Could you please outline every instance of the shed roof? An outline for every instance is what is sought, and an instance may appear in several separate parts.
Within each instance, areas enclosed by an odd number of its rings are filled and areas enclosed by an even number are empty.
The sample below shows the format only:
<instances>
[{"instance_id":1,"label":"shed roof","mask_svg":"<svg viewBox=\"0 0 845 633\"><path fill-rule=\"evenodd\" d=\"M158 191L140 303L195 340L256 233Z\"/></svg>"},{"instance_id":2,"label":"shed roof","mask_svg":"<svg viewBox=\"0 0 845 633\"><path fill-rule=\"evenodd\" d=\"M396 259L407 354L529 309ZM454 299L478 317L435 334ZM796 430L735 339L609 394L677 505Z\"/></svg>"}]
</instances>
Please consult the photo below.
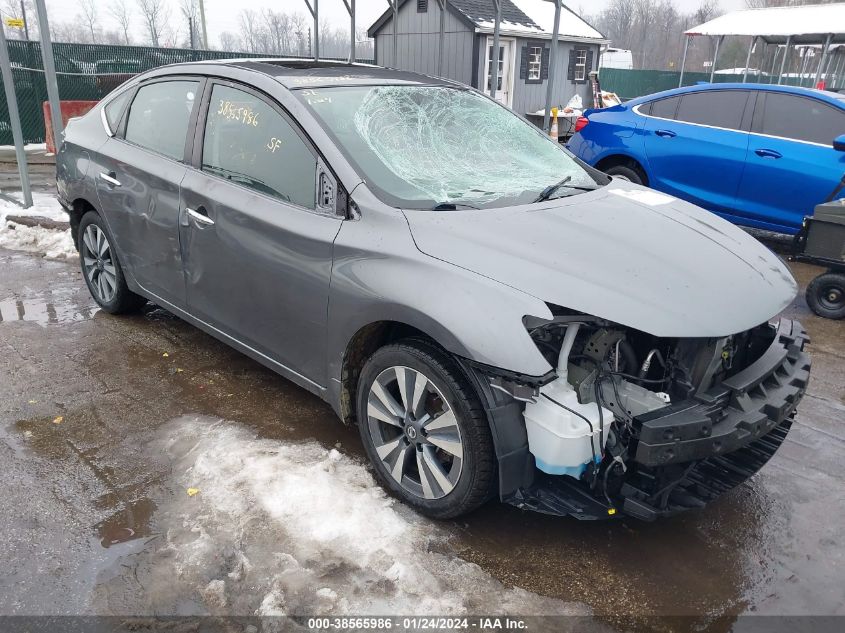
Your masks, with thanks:
<instances>
[{"instance_id":1,"label":"shed roof","mask_svg":"<svg viewBox=\"0 0 845 633\"><path fill-rule=\"evenodd\" d=\"M552 37L555 7L553 0L502 0L502 16L499 31L504 35L525 36L546 39ZM492 33L495 25L495 6L493 0L447 0L447 7L475 29L479 33ZM603 35L565 5L561 12L559 34L562 38L606 41ZM387 23L392 19L392 10L388 9L369 29L368 34L372 37ZM401 6L408 0L399 0Z\"/></svg>"},{"instance_id":2,"label":"shed roof","mask_svg":"<svg viewBox=\"0 0 845 633\"><path fill-rule=\"evenodd\" d=\"M832 42L845 42L845 3L832 3L828 4L776 7L742 10L728 13L686 31L686 35L709 35L713 36L730 35L758 36L771 43L783 43L791 35L793 43L823 43L828 34L833 34Z\"/></svg>"}]
</instances>

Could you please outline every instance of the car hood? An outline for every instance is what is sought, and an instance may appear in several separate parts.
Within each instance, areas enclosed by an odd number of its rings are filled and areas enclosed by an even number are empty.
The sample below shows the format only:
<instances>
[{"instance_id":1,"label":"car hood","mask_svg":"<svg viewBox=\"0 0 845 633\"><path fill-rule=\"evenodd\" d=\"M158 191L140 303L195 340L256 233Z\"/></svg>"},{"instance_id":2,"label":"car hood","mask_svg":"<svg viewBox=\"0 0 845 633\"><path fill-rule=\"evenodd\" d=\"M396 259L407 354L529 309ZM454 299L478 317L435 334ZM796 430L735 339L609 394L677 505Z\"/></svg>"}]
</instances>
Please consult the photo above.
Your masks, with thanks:
<instances>
[{"instance_id":1,"label":"car hood","mask_svg":"<svg viewBox=\"0 0 845 633\"><path fill-rule=\"evenodd\" d=\"M758 325L785 309L797 292L796 282L783 262L766 247L742 230L700 208L667 195L631 184L614 181L599 190L537 204L497 209L446 211L404 211L414 239L421 252L503 283L546 302L607 319L660 337L706 337L730 335Z\"/></svg>"}]
</instances>

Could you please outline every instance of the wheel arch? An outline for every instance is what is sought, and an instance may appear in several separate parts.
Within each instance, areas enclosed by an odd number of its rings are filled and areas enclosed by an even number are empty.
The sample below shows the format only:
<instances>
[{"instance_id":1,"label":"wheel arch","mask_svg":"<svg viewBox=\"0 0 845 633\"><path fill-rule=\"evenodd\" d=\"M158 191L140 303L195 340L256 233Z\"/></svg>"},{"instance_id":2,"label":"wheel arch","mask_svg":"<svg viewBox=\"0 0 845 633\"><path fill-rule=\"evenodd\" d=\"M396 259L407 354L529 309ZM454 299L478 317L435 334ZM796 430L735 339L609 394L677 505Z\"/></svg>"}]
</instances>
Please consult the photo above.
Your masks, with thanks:
<instances>
[{"instance_id":1,"label":"wheel arch","mask_svg":"<svg viewBox=\"0 0 845 633\"><path fill-rule=\"evenodd\" d=\"M629 154L618 153L614 153L603 157L594 164L595 168L603 172L612 167L622 165L627 166L641 174L646 187L650 181L649 175L643 163Z\"/></svg>"},{"instance_id":2,"label":"wheel arch","mask_svg":"<svg viewBox=\"0 0 845 633\"><path fill-rule=\"evenodd\" d=\"M352 336L346 346L342 359L338 403L338 412L344 424L355 424L356 398L359 378L364 365L377 349L404 339L412 338L425 341L447 354L454 355L432 335L416 326L402 321L386 319L372 322L360 327Z\"/></svg>"},{"instance_id":3,"label":"wheel arch","mask_svg":"<svg viewBox=\"0 0 845 633\"><path fill-rule=\"evenodd\" d=\"M492 435L497 464L499 497L503 499L521 487L530 484L533 479L533 463L528 452L527 436L522 416L523 404L503 393L491 388L489 378L477 367L464 357L449 350L434 337L417 327L401 321L383 320L370 323L358 329L349 342L343 357L339 397L335 399L339 408L338 412L344 424L350 425L356 423L358 381L365 363L374 352L384 346L402 340L413 339L424 342L451 356L482 404Z\"/></svg>"},{"instance_id":4,"label":"wheel arch","mask_svg":"<svg viewBox=\"0 0 845 633\"><path fill-rule=\"evenodd\" d=\"M71 206L68 210L71 233L74 244L78 251L78 234L79 226L83 216L90 211L97 211L97 208L85 198L80 197L73 200Z\"/></svg>"}]
</instances>

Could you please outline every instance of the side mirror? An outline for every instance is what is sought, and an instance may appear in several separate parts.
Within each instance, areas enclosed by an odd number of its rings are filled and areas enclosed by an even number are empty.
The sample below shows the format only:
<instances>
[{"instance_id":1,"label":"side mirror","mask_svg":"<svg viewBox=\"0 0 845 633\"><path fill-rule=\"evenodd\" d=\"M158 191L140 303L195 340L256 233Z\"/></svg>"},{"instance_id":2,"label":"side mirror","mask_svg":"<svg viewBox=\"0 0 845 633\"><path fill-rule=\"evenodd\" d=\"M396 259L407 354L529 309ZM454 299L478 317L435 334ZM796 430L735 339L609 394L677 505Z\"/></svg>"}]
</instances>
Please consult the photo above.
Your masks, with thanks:
<instances>
[{"instance_id":1,"label":"side mirror","mask_svg":"<svg viewBox=\"0 0 845 633\"><path fill-rule=\"evenodd\" d=\"M845 151L845 133L836 137L833 141L833 148L838 151Z\"/></svg>"}]
</instances>

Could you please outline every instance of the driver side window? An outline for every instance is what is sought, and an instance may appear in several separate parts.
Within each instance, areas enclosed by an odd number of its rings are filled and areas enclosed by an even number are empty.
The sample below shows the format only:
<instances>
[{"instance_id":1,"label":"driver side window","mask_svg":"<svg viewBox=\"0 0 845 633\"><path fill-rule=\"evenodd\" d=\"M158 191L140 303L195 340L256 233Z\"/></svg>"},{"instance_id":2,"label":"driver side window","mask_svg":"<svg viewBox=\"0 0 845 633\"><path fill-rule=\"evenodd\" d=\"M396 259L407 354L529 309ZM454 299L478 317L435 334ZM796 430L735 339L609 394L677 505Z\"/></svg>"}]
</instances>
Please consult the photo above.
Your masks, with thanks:
<instances>
[{"instance_id":1,"label":"driver side window","mask_svg":"<svg viewBox=\"0 0 845 633\"><path fill-rule=\"evenodd\" d=\"M308 209L315 209L316 157L285 118L265 101L247 92L217 83L212 90L204 134L202 157L202 170L259 192Z\"/></svg>"}]
</instances>

